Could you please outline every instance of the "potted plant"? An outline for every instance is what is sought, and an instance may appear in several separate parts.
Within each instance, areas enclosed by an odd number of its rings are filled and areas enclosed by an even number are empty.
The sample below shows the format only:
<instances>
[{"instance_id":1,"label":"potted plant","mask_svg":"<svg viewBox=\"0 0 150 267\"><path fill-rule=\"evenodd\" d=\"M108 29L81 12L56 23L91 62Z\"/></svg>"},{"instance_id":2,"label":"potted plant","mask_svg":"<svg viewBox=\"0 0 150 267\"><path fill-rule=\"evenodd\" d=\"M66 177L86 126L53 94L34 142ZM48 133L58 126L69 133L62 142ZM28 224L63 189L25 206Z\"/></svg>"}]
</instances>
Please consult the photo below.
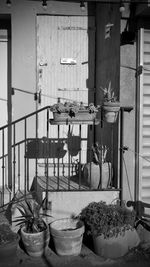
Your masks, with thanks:
<instances>
[{"instance_id":1,"label":"potted plant","mask_svg":"<svg viewBox=\"0 0 150 267\"><path fill-rule=\"evenodd\" d=\"M21 239L25 248L26 252L31 256L37 257L42 255L47 250L50 239L50 237L49 228L45 221L44 222L43 216L51 216L41 213L41 209L42 203L40 206L36 201L32 201L32 202L27 199L25 199L25 200L17 205L17 209L18 209L21 215L17 217L14 221L15 223L16 221L20 228Z\"/></svg>"},{"instance_id":2,"label":"potted plant","mask_svg":"<svg viewBox=\"0 0 150 267\"><path fill-rule=\"evenodd\" d=\"M138 234L134 228L135 216L135 212L126 208L125 205L113 204L107 204L102 201L98 202L92 202L82 210L79 217L84 222L85 226L85 231L88 235L92 235L94 245L95 253L106 258L117 258L122 256L126 254L130 248L136 247L140 241Z\"/></svg>"},{"instance_id":3,"label":"potted plant","mask_svg":"<svg viewBox=\"0 0 150 267\"><path fill-rule=\"evenodd\" d=\"M102 88L101 86L101 90L102 90L104 94L104 98L102 108L103 119L107 122L109 123L113 123L116 122L117 116L118 118L118 113L120 109L120 103L121 102L117 101L117 97L115 95L113 90L111 86L111 82L110 80L108 87L109 88Z\"/></svg>"},{"instance_id":4,"label":"potted plant","mask_svg":"<svg viewBox=\"0 0 150 267\"><path fill-rule=\"evenodd\" d=\"M53 113L53 118L55 122L55 123L64 122L71 122L76 121L74 122L83 121L89 122L87 121L92 121L96 118L96 114L98 111L98 107L95 107L93 103L91 103L87 106L86 106L82 103L84 102L78 103L76 101L72 101L74 102L57 103L52 106L51 107L50 109Z\"/></svg>"},{"instance_id":5,"label":"potted plant","mask_svg":"<svg viewBox=\"0 0 150 267\"><path fill-rule=\"evenodd\" d=\"M93 146L92 144L92 155L93 157L92 162L90 162L84 165L83 172L84 181L87 181L87 184L93 189L105 189L110 187L111 186L112 174L112 166L110 162L107 162L107 154L108 150L107 146L100 145L97 141Z\"/></svg>"},{"instance_id":6,"label":"potted plant","mask_svg":"<svg viewBox=\"0 0 150 267\"><path fill-rule=\"evenodd\" d=\"M80 254L81 250L83 237L84 231L85 229L84 224L80 219L72 218L62 218L64 219L60 219L53 221L50 225L50 231L53 238L54 243L55 247L56 253L61 256L76 256Z\"/></svg>"}]
</instances>

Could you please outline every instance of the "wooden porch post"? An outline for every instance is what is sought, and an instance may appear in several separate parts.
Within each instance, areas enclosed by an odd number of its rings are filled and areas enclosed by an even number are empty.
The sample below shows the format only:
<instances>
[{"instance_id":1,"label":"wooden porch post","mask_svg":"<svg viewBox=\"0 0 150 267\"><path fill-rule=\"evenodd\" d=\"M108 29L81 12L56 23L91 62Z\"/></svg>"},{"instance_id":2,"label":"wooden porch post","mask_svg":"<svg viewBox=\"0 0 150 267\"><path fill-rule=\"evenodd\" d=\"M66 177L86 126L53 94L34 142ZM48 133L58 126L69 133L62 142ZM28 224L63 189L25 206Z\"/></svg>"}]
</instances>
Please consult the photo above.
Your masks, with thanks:
<instances>
[{"instance_id":1,"label":"wooden porch post","mask_svg":"<svg viewBox=\"0 0 150 267\"><path fill-rule=\"evenodd\" d=\"M96 6L96 104L101 104L103 99L103 93L100 87L105 88L108 84L110 80L112 87L115 93L119 100L120 90L120 17L119 4L113 4L109 3L105 4L99 3L97 1ZM118 141L118 124L116 123L112 125L108 123L105 127L103 134L102 133L101 125L97 126L95 134L96 141L102 142L100 139L103 139L104 144L108 144L113 143L113 155L115 155L115 162L113 158L114 175L115 179L114 182L117 187L118 167L118 155L118 149L117 145ZM110 136L113 132L112 141Z\"/></svg>"},{"instance_id":2,"label":"wooden porch post","mask_svg":"<svg viewBox=\"0 0 150 267\"><path fill-rule=\"evenodd\" d=\"M8 125L9 123L8 132L8 167L8 186L11 191L12 187L12 124L11 126L12 120L12 94L11 77L11 21L9 18L8 23L8 57L8 61L7 59L8 65L8 88L7 92L8 106Z\"/></svg>"}]
</instances>

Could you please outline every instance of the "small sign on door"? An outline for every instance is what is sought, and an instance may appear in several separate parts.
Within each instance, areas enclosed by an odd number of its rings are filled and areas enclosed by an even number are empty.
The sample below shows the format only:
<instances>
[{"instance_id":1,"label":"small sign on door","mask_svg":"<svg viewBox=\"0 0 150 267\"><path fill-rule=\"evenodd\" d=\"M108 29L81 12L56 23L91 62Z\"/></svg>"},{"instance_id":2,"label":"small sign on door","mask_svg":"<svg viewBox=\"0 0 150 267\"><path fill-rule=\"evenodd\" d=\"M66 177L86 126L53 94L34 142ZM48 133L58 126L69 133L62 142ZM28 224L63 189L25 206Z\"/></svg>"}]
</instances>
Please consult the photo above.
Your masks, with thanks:
<instances>
[{"instance_id":1,"label":"small sign on door","mask_svg":"<svg viewBox=\"0 0 150 267\"><path fill-rule=\"evenodd\" d=\"M61 58L60 63L63 64L73 65L77 64L76 59L72 58Z\"/></svg>"}]
</instances>

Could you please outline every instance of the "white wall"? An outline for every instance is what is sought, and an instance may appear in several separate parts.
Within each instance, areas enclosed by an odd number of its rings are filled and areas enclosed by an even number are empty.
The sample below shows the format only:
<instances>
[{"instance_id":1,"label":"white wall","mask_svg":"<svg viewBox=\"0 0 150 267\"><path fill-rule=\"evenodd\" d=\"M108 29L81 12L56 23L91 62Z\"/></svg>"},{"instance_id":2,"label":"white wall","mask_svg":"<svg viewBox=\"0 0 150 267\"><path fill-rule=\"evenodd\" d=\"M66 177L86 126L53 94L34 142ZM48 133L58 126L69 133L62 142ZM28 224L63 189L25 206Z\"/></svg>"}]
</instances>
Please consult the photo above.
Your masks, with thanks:
<instances>
[{"instance_id":1,"label":"white wall","mask_svg":"<svg viewBox=\"0 0 150 267\"><path fill-rule=\"evenodd\" d=\"M0 14L11 14L12 34L12 87L22 89L31 92L36 93L36 15L39 14L78 14L78 15L82 14L79 3L64 3L58 2L48 1L48 5L47 10L43 10L42 3L41 1L13 0L11 7L8 8L6 5L6 1L2 0L4 1L0 1ZM34 95L22 93L15 90L15 94L12 98L13 116L13 120L17 119L35 110L35 106Z\"/></svg>"},{"instance_id":2,"label":"white wall","mask_svg":"<svg viewBox=\"0 0 150 267\"><path fill-rule=\"evenodd\" d=\"M91 191L81 192L74 191L72 192L49 192L48 197L48 202L51 203L50 208L51 206L50 213L55 219L61 218L65 218L70 217L74 214L74 215L78 215L84 207L88 205L91 202L96 201L94 202L104 201L108 204L109 204L119 198L119 195L117 191L110 191L100 192L96 191L90 192Z\"/></svg>"}]
</instances>

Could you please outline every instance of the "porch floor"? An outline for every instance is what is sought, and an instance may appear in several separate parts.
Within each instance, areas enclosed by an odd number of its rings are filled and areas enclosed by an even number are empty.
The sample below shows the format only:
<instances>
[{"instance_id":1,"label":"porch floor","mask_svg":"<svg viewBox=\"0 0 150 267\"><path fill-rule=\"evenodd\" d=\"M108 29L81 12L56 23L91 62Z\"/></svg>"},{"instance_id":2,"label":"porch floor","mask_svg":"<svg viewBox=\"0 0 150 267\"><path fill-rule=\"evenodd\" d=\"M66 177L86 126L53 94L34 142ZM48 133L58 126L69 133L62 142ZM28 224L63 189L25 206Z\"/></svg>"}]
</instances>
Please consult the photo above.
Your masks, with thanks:
<instances>
[{"instance_id":1,"label":"porch floor","mask_svg":"<svg viewBox=\"0 0 150 267\"><path fill-rule=\"evenodd\" d=\"M56 176L48 177L48 181L47 186L46 183L46 177L44 176L39 176L37 179L37 181L40 186L43 190L46 190L46 186L48 191L65 190L79 190L79 182L78 184L79 178L77 176L73 176L69 178L64 176L59 177L59 183L58 181L58 177ZM90 188L86 185L85 185L82 183L80 187L80 190L86 190Z\"/></svg>"},{"instance_id":2,"label":"porch floor","mask_svg":"<svg viewBox=\"0 0 150 267\"><path fill-rule=\"evenodd\" d=\"M81 190L79 191L89 190L93 189L89 187L87 184L81 177L81 180L79 184L79 177L75 175L70 177L60 176L59 178L56 176L49 176L48 179L44 176L38 176L37 178L37 182L43 191L47 190L50 191L64 191ZM114 188L109 187L111 188L100 189L102 190L110 190L112 191L119 190L113 187ZM95 188L94 190L100 190L97 188ZM46 178L47 180L47 185L46 182ZM35 179L34 177L34 181L35 183Z\"/></svg>"}]
</instances>

